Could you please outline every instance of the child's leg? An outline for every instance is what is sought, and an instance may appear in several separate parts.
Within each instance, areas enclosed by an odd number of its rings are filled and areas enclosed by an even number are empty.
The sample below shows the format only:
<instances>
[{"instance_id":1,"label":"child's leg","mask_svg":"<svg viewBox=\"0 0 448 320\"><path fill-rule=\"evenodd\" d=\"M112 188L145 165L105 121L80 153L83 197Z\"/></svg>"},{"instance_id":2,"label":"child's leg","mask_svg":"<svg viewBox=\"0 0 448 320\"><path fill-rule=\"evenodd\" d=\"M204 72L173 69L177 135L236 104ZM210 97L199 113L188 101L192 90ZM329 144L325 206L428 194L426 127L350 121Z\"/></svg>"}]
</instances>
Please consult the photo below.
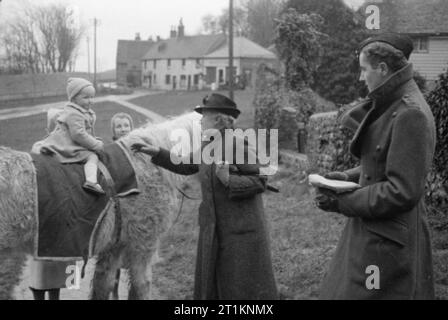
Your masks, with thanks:
<instances>
[{"instance_id":1,"label":"child's leg","mask_svg":"<svg viewBox=\"0 0 448 320\"><path fill-rule=\"evenodd\" d=\"M87 158L87 161L84 166L85 175L86 177L86 181L83 187L85 189L96 194L103 195L106 193L98 183L97 176L98 166L98 162L99 160L97 155L93 153Z\"/></svg>"},{"instance_id":2,"label":"child's leg","mask_svg":"<svg viewBox=\"0 0 448 320\"><path fill-rule=\"evenodd\" d=\"M96 184L98 182L97 178L98 162L99 160L97 155L93 153L87 158L87 161L84 166L85 175L86 177L86 181Z\"/></svg>"}]
</instances>

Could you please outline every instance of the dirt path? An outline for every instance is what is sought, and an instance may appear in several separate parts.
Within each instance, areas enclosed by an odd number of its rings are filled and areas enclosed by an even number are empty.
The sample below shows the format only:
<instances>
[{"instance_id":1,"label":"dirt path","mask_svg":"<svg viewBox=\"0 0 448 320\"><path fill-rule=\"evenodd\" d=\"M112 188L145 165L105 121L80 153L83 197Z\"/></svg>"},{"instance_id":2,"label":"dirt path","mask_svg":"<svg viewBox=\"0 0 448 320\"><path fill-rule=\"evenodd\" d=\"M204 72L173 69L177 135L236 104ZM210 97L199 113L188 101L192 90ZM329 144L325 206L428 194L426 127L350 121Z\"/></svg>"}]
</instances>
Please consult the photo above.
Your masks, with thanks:
<instances>
[{"instance_id":1,"label":"dirt path","mask_svg":"<svg viewBox=\"0 0 448 320\"><path fill-rule=\"evenodd\" d=\"M151 111L133 104L127 101L140 97L145 96L159 94L159 92L138 91L130 95L113 95L95 98L94 103L109 101L115 102L142 114L149 118L151 121L156 123L164 120L164 118L157 114ZM0 120L6 120L30 116L38 114L47 112L50 108L56 108L61 106L61 102L38 105L33 107L13 108L0 110Z\"/></svg>"},{"instance_id":2,"label":"dirt path","mask_svg":"<svg viewBox=\"0 0 448 320\"><path fill-rule=\"evenodd\" d=\"M61 290L61 300L87 300L89 296L91 282L94 270L95 260L91 259L87 265L85 278L81 280L80 287L79 289L65 289ZM30 267L31 257L28 257L26 264L23 269L23 271L19 285L14 288L13 295L13 299L18 300L32 300L33 298L28 286L30 279ZM126 300L128 297L127 291L128 285L128 277L126 271L122 269L119 287L119 296L120 300ZM159 290L153 286L152 291L152 299L157 300L163 299L159 294Z\"/></svg>"}]
</instances>

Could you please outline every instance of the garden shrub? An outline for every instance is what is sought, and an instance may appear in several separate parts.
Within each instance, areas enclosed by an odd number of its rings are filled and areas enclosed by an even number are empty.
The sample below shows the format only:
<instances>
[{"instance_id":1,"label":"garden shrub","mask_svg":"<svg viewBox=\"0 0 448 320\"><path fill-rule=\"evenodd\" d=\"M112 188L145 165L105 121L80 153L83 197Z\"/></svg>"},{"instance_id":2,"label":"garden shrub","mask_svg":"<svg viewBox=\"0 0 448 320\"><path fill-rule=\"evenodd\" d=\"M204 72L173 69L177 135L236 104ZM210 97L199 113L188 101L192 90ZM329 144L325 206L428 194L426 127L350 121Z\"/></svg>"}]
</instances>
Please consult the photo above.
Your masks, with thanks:
<instances>
[{"instance_id":1,"label":"garden shrub","mask_svg":"<svg viewBox=\"0 0 448 320\"><path fill-rule=\"evenodd\" d=\"M426 200L430 207L429 214L429 220L433 230L435 231L434 236L434 243L436 247L448 248L448 236L446 232L448 228L448 218L446 214L448 210L448 192L447 188L448 174L448 78L448 71L440 75L435 88L427 95L426 99L434 115L436 127L436 137L437 141L432 170L428 179L427 188Z\"/></svg>"},{"instance_id":2,"label":"garden shrub","mask_svg":"<svg viewBox=\"0 0 448 320\"><path fill-rule=\"evenodd\" d=\"M353 132L341 126L339 121L340 117L350 106L341 106L338 111L316 114L311 117L308 126L308 137L307 154L309 158L310 168L310 172L322 173L333 171L343 171L355 167L359 164L358 160L350 154L349 149L350 142L353 136Z\"/></svg>"},{"instance_id":3,"label":"garden shrub","mask_svg":"<svg viewBox=\"0 0 448 320\"><path fill-rule=\"evenodd\" d=\"M306 125L313 113L332 110L333 105L322 99L307 86L299 91L291 90L285 84L284 80L273 70L263 67L258 70L258 79L255 97L253 104L255 108L255 128L270 129L279 129L279 143L281 148L297 150L297 142L299 127L302 124Z\"/></svg>"}]
</instances>

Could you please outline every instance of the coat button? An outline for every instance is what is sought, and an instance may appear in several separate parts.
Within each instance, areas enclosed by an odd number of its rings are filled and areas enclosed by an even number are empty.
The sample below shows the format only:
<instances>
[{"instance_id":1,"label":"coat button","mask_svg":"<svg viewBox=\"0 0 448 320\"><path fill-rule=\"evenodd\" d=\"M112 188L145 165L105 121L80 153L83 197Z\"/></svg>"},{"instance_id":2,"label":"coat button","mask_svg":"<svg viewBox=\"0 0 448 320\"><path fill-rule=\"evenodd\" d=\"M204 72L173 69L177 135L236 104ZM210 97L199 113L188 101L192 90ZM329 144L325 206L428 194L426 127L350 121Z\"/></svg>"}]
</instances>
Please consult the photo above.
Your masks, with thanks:
<instances>
[{"instance_id":1,"label":"coat button","mask_svg":"<svg viewBox=\"0 0 448 320\"><path fill-rule=\"evenodd\" d=\"M377 145L376 150L377 152L381 151L381 146L379 145Z\"/></svg>"},{"instance_id":2,"label":"coat button","mask_svg":"<svg viewBox=\"0 0 448 320\"><path fill-rule=\"evenodd\" d=\"M397 115L397 112L393 112L392 116L394 119Z\"/></svg>"},{"instance_id":3,"label":"coat button","mask_svg":"<svg viewBox=\"0 0 448 320\"><path fill-rule=\"evenodd\" d=\"M364 175L364 176L367 181L370 181L371 179L371 177L367 174Z\"/></svg>"}]
</instances>

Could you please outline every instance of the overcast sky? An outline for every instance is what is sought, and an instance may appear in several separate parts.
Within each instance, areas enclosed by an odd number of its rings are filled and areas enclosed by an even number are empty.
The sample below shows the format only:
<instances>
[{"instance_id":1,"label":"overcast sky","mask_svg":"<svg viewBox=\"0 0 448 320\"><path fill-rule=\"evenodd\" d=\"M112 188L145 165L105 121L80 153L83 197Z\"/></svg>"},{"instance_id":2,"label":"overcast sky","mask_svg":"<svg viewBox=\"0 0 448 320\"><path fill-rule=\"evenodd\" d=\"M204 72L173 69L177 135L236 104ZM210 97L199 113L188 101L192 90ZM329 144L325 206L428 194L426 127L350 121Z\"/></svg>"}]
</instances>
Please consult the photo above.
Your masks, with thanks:
<instances>
[{"instance_id":1,"label":"overcast sky","mask_svg":"<svg viewBox=\"0 0 448 320\"><path fill-rule=\"evenodd\" d=\"M157 35L165 38L169 37L170 26L177 26L180 18L183 18L187 36L200 33L202 17L208 14L220 14L224 8L228 7L229 0L105 0L32 0L33 3L63 2L74 6L79 13L81 23L89 26L88 31L90 38L90 46L91 58L93 54L93 18L96 17L101 21L97 31L98 55L98 70L103 71L115 68L117 39L134 39L136 32L140 33L142 39L147 39L151 36L155 39ZM31 0L0 0L0 24L13 14L18 12L17 6L21 3ZM79 56L76 66L77 71L87 71L87 39L83 39L79 51ZM351 6L358 6L364 0L343 0Z\"/></svg>"}]
</instances>

